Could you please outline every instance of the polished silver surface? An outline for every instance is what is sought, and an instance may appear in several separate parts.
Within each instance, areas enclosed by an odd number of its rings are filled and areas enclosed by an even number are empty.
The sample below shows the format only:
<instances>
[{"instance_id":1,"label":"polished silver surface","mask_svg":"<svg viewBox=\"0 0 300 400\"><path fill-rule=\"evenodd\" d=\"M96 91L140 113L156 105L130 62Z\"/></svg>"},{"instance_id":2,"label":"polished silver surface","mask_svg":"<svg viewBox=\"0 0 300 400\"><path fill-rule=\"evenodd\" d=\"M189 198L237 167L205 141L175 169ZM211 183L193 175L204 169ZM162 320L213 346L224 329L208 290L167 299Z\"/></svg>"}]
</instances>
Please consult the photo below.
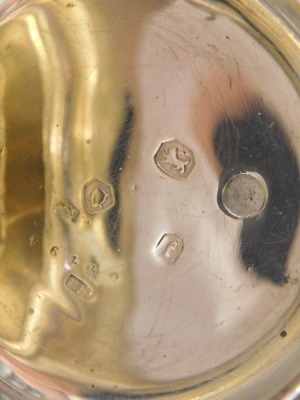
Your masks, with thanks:
<instances>
[{"instance_id":1,"label":"polished silver surface","mask_svg":"<svg viewBox=\"0 0 300 400\"><path fill-rule=\"evenodd\" d=\"M300 254L298 221L300 202L299 165L300 149L299 78L299 3L294 1L230 0L226 1L182 0L5 0L0 3L0 289L0 394L10 399L138 399L145 398L185 400L262 400L296 398L300 380L299 264Z\"/></svg>"}]
</instances>

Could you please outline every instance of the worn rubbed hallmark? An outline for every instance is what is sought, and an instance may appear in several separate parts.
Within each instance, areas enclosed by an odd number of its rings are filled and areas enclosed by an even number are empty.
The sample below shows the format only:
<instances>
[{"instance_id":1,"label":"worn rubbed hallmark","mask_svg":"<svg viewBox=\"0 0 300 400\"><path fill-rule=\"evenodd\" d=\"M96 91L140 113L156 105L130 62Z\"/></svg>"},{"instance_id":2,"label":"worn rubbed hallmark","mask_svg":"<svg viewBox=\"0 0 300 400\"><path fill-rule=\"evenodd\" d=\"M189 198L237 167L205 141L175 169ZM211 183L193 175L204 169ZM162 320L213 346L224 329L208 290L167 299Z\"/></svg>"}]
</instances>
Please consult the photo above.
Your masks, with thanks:
<instances>
[{"instance_id":1,"label":"worn rubbed hallmark","mask_svg":"<svg viewBox=\"0 0 300 400\"><path fill-rule=\"evenodd\" d=\"M66 221L76 222L80 213L78 209L76 207L69 203L65 203L61 202L53 207L53 213L59 218Z\"/></svg>"},{"instance_id":2,"label":"worn rubbed hallmark","mask_svg":"<svg viewBox=\"0 0 300 400\"><path fill-rule=\"evenodd\" d=\"M88 299L92 296L93 292L93 288L81 279L73 274L70 274L66 280L65 285L72 291L84 299Z\"/></svg>"}]
</instances>

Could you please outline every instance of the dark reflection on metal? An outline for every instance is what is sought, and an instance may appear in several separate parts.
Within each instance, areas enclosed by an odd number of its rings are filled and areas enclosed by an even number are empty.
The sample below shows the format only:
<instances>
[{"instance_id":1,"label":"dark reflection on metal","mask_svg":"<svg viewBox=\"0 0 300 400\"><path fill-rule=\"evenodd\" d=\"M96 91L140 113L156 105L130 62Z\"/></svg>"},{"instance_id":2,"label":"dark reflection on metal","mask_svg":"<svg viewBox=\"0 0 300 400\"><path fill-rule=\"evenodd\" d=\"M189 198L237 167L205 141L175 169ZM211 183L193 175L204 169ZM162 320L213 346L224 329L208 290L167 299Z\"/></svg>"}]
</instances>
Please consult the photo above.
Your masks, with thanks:
<instances>
[{"instance_id":1,"label":"dark reflection on metal","mask_svg":"<svg viewBox=\"0 0 300 400\"><path fill-rule=\"evenodd\" d=\"M176 396L182 394L195 390L204 386L209 383L215 381L215 378L211 378L203 381L201 383L194 385L185 387L185 388L173 391L172 390L164 391L160 391L144 394L136 394L132 393L124 394L112 393L104 392L96 394L83 394L83 399L86 400L142 400L160 398L172 396L176 399ZM237 369L241 365L239 364L225 372L224 376L229 375Z\"/></svg>"},{"instance_id":2,"label":"dark reflection on metal","mask_svg":"<svg viewBox=\"0 0 300 400\"><path fill-rule=\"evenodd\" d=\"M281 126L273 116L264 110L257 107L250 112L245 119L235 120L226 119L219 124L214 137L214 147L216 155L223 168L220 179L219 196L224 182L237 173L251 171L257 172L262 175L268 187L269 197L268 203L264 211L258 216L244 220L240 240L240 252L242 260L247 268L253 268L260 276L268 279L277 284L281 284L287 281L286 264L297 226L299 214L299 198L300 192L298 163L294 152Z\"/></svg>"},{"instance_id":3,"label":"dark reflection on metal","mask_svg":"<svg viewBox=\"0 0 300 400\"><path fill-rule=\"evenodd\" d=\"M110 238L110 242L113 249L118 250L119 248L119 239L121 218L120 195L120 177L127 159L130 140L132 134L135 115L135 111L131 94L127 93L125 99L126 117L122 129L115 146L115 150L112 156L112 160L110 165L109 172L110 181L113 186L115 195L115 206L109 211L107 219L107 225L108 237Z\"/></svg>"}]
</instances>

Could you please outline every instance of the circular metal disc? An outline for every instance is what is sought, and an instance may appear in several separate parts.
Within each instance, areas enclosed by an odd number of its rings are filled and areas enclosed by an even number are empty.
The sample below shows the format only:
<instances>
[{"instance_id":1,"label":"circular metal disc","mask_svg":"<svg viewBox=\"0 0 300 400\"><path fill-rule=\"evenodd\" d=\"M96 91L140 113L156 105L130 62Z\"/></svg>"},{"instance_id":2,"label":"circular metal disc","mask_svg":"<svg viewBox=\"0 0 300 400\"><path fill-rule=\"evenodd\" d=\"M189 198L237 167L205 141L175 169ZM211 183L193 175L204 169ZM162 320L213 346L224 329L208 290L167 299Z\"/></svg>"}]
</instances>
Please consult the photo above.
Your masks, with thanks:
<instances>
[{"instance_id":1,"label":"circular metal disc","mask_svg":"<svg viewBox=\"0 0 300 400\"><path fill-rule=\"evenodd\" d=\"M220 207L231 216L235 218L250 218L255 216L262 212L267 203L268 191L267 186L262 176L256 173L242 173L232 176L228 181L224 183L222 190Z\"/></svg>"}]
</instances>

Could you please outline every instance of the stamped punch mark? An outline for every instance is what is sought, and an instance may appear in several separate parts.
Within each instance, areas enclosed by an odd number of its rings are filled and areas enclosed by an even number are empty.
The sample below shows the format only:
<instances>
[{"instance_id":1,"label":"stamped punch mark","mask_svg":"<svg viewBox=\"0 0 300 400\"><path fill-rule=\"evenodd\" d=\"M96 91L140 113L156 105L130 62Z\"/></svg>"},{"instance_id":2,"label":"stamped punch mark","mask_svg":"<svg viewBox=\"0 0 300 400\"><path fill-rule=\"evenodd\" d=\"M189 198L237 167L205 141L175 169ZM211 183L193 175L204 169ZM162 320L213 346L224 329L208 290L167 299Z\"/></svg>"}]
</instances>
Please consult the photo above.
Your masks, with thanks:
<instances>
[{"instance_id":1,"label":"stamped punch mark","mask_svg":"<svg viewBox=\"0 0 300 400\"><path fill-rule=\"evenodd\" d=\"M163 142L160 146L154 157L155 162L159 169L169 176L178 179L186 179L189 175L194 167L195 163L193 152L187 147L179 141L175 139L169 141Z\"/></svg>"},{"instance_id":2,"label":"stamped punch mark","mask_svg":"<svg viewBox=\"0 0 300 400\"><path fill-rule=\"evenodd\" d=\"M86 210L89 214L96 214L100 212L108 209L113 206L115 201L112 188L108 184L104 183L97 179L94 179L84 185L83 194L83 200L84 206Z\"/></svg>"},{"instance_id":3,"label":"stamped punch mark","mask_svg":"<svg viewBox=\"0 0 300 400\"><path fill-rule=\"evenodd\" d=\"M158 243L156 247L156 250L157 254L162 261L170 265L173 265L177 260L181 254L183 250L184 246L184 242L182 238L181 238L176 234L164 234Z\"/></svg>"}]
</instances>

